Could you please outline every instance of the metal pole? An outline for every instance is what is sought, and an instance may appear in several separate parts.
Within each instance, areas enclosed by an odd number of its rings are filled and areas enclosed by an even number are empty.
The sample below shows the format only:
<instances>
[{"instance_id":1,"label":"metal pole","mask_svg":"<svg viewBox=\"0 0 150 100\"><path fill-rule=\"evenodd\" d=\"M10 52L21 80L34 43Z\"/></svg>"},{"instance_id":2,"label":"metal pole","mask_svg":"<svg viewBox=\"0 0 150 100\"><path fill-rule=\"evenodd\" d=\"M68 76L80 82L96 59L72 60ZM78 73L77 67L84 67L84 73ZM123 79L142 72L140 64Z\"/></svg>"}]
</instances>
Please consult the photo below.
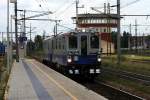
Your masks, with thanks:
<instances>
[{"instance_id":1,"label":"metal pole","mask_svg":"<svg viewBox=\"0 0 150 100\"><path fill-rule=\"evenodd\" d=\"M26 14L26 10L24 10L24 37L26 37L26 19L25 21ZM26 56L26 42L23 43L24 49L24 56Z\"/></svg>"},{"instance_id":2,"label":"metal pole","mask_svg":"<svg viewBox=\"0 0 150 100\"><path fill-rule=\"evenodd\" d=\"M132 35L131 31L132 25L130 23L129 27L130 35L129 33L128 40L128 46L130 52L131 50L131 33Z\"/></svg>"},{"instance_id":3,"label":"metal pole","mask_svg":"<svg viewBox=\"0 0 150 100\"><path fill-rule=\"evenodd\" d=\"M12 14L11 16L11 22L9 23L11 23L10 27L11 35L10 48L10 57L11 67L12 65L13 59L12 61L13 57L13 47L12 49L13 43L13 39L12 26Z\"/></svg>"},{"instance_id":4,"label":"metal pole","mask_svg":"<svg viewBox=\"0 0 150 100\"><path fill-rule=\"evenodd\" d=\"M30 43L31 41L31 22L30 24Z\"/></svg>"},{"instance_id":5,"label":"metal pole","mask_svg":"<svg viewBox=\"0 0 150 100\"><path fill-rule=\"evenodd\" d=\"M19 62L19 54L18 41L18 34L17 21L17 0L15 3L15 33L16 45L16 62Z\"/></svg>"},{"instance_id":6,"label":"metal pole","mask_svg":"<svg viewBox=\"0 0 150 100\"><path fill-rule=\"evenodd\" d=\"M104 14L106 14L106 3L104 3Z\"/></svg>"},{"instance_id":7,"label":"metal pole","mask_svg":"<svg viewBox=\"0 0 150 100\"><path fill-rule=\"evenodd\" d=\"M24 10L24 33L26 36L26 24L25 19L26 15L25 17L26 10Z\"/></svg>"},{"instance_id":8,"label":"metal pole","mask_svg":"<svg viewBox=\"0 0 150 100\"><path fill-rule=\"evenodd\" d=\"M145 34L143 32L143 52L144 54L145 46Z\"/></svg>"},{"instance_id":9,"label":"metal pole","mask_svg":"<svg viewBox=\"0 0 150 100\"><path fill-rule=\"evenodd\" d=\"M31 51L31 22L30 24L30 38L29 47L29 51ZM30 54L32 54L31 52Z\"/></svg>"},{"instance_id":10,"label":"metal pole","mask_svg":"<svg viewBox=\"0 0 150 100\"><path fill-rule=\"evenodd\" d=\"M56 28L55 32L56 32L55 34L57 37L58 32L57 31L58 30L57 27L58 23L56 19L56 25L55 30Z\"/></svg>"},{"instance_id":11,"label":"metal pole","mask_svg":"<svg viewBox=\"0 0 150 100\"><path fill-rule=\"evenodd\" d=\"M76 29L78 26L78 8L79 0L76 0Z\"/></svg>"},{"instance_id":12,"label":"metal pole","mask_svg":"<svg viewBox=\"0 0 150 100\"><path fill-rule=\"evenodd\" d=\"M120 49L120 0L117 0L117 13L118 17L117 24L117 56L118 60L117 58L117 64L120 65L121 52Z\"/></svg>"},{"instance_id":13,"label":"metal pole","mask_svg":"<svg viewBox=\"0 0 150 100\"><path fill-rule=\"evenodd\" d=\"M108 26L108 30L110 43L109 47L110 45L110 50L109 54L111 55L111 44L112 40L111 35L111 30L110 26ZM110 15L110 3L108 3L108 15ZM108 16L108 22L110 25L110 18Z\"/></svg>"},{"instance_id":14,"label":"metal pole","mask_svg":"<svg viewBox=\"0 0 150 100\"><path fill-rule=\"evenodd\" d=\"M2 44L3 42L3 37L4 39L3 35L3 31L2 34Z\"/></svg>"},{"instance_id":15,"label":"metal pole","mask_svg":"<svg viewBox=\"0 0 150 100\"><path fill-rule=\"evenodd\" d=\"M107 57L108 55L108 51L109 39L109 25L108 27L109 23L109 18L107 18ZM107 5L107 10L106 14L108 15L108 11L109 13L108 8L108 3ZM105 3L104 6L105 8ZM105 10L105 9L104 8L104 10ZM104 11L104 13L105 13L105 12Z\"/></svg>"},{"instance_id":16,"label":"metal pole","mask_svg":"<svg viewBox=\"0 0 150 100\"><path fill-rule=\"evenodd\" d=\"M10 51L9 48L10 50L9 39L9 0L7 0L7 71L9 74L10 61Z\"/></svg>"},{"instance_id":17,"label":"metal pole","mask_svg":"<svg viewBox=\"0 0 150 100\"><path fill-rule=\"evenodd\" d=\"M138 44L137 37L137 20L135 20L135 43L136 49L136 53L138 53L138 49L137 48Z\"/></svg>"}]
</instances>

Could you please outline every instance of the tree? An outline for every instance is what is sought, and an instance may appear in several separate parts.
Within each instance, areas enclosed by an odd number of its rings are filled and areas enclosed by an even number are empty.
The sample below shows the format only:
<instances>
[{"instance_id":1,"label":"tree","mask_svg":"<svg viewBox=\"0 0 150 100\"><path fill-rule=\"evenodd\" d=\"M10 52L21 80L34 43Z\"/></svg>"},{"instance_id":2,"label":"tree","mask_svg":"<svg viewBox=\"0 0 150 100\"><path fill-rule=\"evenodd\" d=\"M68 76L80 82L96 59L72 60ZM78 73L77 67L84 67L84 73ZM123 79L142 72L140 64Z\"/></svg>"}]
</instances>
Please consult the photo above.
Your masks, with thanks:
<instances>
[{"instance_id":1,"label":"tree","mask_svg":"<svg viewBox=\"0 0 150 100\"><path fill-rule=\"evenodd\" d=\"M117 49L117 32L113 31L111 34L113 43L114 43L115 49Z\"/></svg>"},{"instance_id":2,"label":"tree","mask_svg":"<svg viewBox=\"0 0 150 100\"><path fill-rule=\"evenodd\" d=\"M150 35L146 36L147 48L149 48L150 50Z\"/></svg>"},{"instance_id":3,"label":"tree","mask_svg":"<svg viewBox=\"0 0 150 100\"><path fill-rule=\"evenodd\" d=\"M130 36L131 38L131 34L129 34L129 32L124 31L123 34L123 36L121 36L121 47L124 48L128 48L128 40ZM117 32L113 31L111 34L112 36L112 40L115 46L115 49L117 49Z\"/></svg>"},{"instance_id":4,"label":"tree","mask_svg":"<svg viewBox=\"0 0 150 100\"><path fill-rule=\"evenodd\" d=\"M46 32L47 31L43 30L43 39L47 38L46 37Z\"/></svg>"},{"instance_id":5,"label":"tree","mask_svg":"<svg viewBox=\"0 0 150 100\"><path fill-rule=\"evenodd\" d=\"M42 36L38 35L37 35L34 40L35 44L35 49L39 51L42 50L43 50L43 40Z\"/></svg>"},{"instance_id":6,"label":"tree","mask_svg":"<svg viewBox=\"0 0 150 100\"><path fill-rule=\"evenodd\" d=\"M29 40L27 43L27 55L31 55L34 51L35 49L35 43L33 41Z\"/></svg>"},{"instance_id":7,"label":"tree","mask_svg":"<svg viewBox=\"0 0 150 100\"><path fill-rule=\"evenodd\" d=\"M124 48L128 48L128 39L130 35L128 32L124 31L123 34L123 36L121 38L121 47Z\"/></svg>"}]
</instances>

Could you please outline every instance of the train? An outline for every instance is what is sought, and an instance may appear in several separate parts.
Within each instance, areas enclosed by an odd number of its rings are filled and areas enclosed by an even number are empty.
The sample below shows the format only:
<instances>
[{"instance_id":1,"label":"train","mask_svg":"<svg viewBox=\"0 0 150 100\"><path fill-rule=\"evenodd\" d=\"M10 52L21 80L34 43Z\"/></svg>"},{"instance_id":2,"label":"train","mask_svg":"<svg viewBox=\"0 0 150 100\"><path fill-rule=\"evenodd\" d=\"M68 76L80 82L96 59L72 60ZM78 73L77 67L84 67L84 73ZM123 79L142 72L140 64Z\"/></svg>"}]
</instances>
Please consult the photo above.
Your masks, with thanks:
<instances>
[{"instance_id":1,"label":"train","mask_svg":"<svg viewBox=\"0 0 150 100\"><path fill-rule=\"evenodd\" d=\"M89 32L75 31L71 31L73 32L69 32L65 33L55 36L47 38L43 40L43 44L44 52L43 63L47 63L52 65L66 73L70 75L71 75L78 76L76 75L83 76L93 78L94 78L101 73L101 51L102 53L101 44L100 46L101 42L100 34L97 32Z\"/></svg>"},{"instance_id":2,"label":"train","mask_svg":"<svg viewBox=\"0 0 150 100\"><path fill-rule=\"evenodd\" d=\"M6 55L5 54L5 45L2 43L0 43L0 56Z\"/></svg>"}]
</instances>

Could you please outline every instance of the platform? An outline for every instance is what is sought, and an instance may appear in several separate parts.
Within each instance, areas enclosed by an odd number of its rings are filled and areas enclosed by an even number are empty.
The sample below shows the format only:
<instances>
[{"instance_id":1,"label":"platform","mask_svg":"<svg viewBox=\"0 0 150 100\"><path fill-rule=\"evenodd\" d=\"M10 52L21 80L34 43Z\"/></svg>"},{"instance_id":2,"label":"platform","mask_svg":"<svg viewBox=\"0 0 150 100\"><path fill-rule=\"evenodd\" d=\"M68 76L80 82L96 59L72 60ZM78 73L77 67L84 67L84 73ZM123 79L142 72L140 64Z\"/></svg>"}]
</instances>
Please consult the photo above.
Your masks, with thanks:
<instances>
[{"instance_id":1,"label":"platform","mask_svg":"<svg viewBox=\"0 0 150 100\"><path fill-rule=\"evenodd\" d=\"M85 87L77 83L70 79L55 71L40 63L33 59L23 59L18 63L15 62L13 67L12 68L11 74L8 83L8 90L7 90L5 95L5 99L10 100L107 100L104 97L96 93L91 90L89 90Z\"/></svg>"}]
</instances>

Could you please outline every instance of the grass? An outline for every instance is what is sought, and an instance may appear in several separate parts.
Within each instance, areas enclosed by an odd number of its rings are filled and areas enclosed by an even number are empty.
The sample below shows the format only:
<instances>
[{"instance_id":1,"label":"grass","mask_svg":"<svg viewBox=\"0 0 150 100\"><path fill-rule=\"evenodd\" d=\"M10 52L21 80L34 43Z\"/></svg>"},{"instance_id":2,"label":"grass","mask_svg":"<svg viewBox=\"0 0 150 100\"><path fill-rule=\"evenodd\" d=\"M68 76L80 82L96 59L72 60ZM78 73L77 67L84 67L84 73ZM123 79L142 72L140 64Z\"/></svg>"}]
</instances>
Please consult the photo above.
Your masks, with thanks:
<instances>
[{"instance_id":1,"label":"grass","mask_svg":"<svg viewBox=\"0 0 150 100\"><path fill-rule=\"evenodd\" d=\"M150 57L141 56L137 56L127 55L121 57L121 62L120 67L117 63L117 60L116 55L115 55L108 57L104 56L102 59L102 65L103 67L107 67L112 68L118 70L116 69L123 70L133 72L146 75L150 75L150 64L148 63L134 62L132 61L136 59L141 60L150 60Z\"/></svg>"},{"instance_id":2,"label":"grass","mask_svg":"<svg viewBox=\"0 0 150 100\"><path fill-rule=\"evenodd\" d=\"M7 61L6 63L6 57L1 57L0 64L0 100L3 100L3 95L4 97L5 90L7 83L9 75L8 74L6 70L6 65Z\"/></svg>"},{"instance_id":3,"label":"grass","mask_svg":"<svg viewBox=\"0 0 150 100\"><path fill-rule=\"evenodd\" d=\"M150 60L150 56L145 56L133 55L124 55L125 58L129 60Z\"/></svg>"},{"instance_id":4,"label":"grass","mask_svg":"<svg viewBox=\"0 0 150 100\"><path fill-rule=\"evenodd\" d=\"M133 62L133 60L150 60L150 57L146 56L129 55L123 55L121 58L121 62L120 67L117 63L117 59L116 55L111 55L113 56L103 56L102 59L102 67L105 67L117 70L121 70L128 71L132 72L146 75L150 75L150 63ZM138 94L149 99L150 99L150 95L149 97L150 91L150 86L145 86L139 83L133 81L120 78L114 75L101 75L99 78L108 83L116 87L122 88L124 90L130 91L130 92Z\"/></svg>"},{"instance_id":5,"label":"grass","mask_svg":"<svg viewBox=\"0 0 150 100\"><path fill-rule=\"evenodd\" d=\"M0 84L0 100L2 100L4 96L5 90L7 83L9 75L8 75L6 71L2 73L1 72L1 76L2 78Z\"/></svg>"}]
</instances>

